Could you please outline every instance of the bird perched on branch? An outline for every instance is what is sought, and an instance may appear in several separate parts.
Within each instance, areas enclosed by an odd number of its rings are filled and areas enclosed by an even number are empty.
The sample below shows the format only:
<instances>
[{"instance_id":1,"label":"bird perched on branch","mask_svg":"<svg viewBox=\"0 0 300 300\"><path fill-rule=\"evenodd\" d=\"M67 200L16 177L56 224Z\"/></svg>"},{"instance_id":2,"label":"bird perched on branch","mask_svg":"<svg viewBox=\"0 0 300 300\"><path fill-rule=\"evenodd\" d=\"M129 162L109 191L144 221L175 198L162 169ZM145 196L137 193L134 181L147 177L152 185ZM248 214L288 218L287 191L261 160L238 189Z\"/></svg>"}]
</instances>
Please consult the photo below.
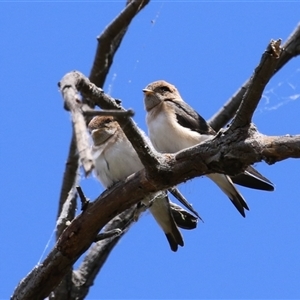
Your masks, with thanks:
<instances>
[{"instance_id":1,"label":"bird perched on branch","mask_svg":"<svg viewBox=\"0 0 300 300\"><path fill-rule=\"evenodd\" d=\"M103 116L97 116L92 119L88 125L93 141L92 151L95 162L95 169L96 175L105 188L109 188L114 184L119 181L125 180L128 176L143 169L144 167L137 154L118 123L113 117ZM147 206L157 222L164 232L173 251L177 251L178 245L183 246L184 242L181 234L174 220L173 216L178 220L178 225L185 229L195 228L194 223L195 218L187 212L181 209L177 205L173 205L173 215L166 190L151 196L152 198L141 200ZM192 228L190 222L190 221L192 221Z\"/></svg>"},{"instance_id":2,"label":"bird perched on branch","mask_svg":"<svg viewBox=\"0 0 300 300\"><path fill-rule=\"evenodd\" d=\"M146 120L150 139L157 151L164 153L174 153L213 138L216 134L212 127L191 107L183 100L175 86L165 81L161 80L149 84L143 91L145 108L147 112ZM233 184L233 180L237 183L251 188L271 191L274 190L274 185L251 166L245 172L232 178L223 174L211 174L205 175L217 184L222 191L228 196L241 215L245 217L245 213L244 209L250 210L244 198Z\"/></svg>"}]
</instances>

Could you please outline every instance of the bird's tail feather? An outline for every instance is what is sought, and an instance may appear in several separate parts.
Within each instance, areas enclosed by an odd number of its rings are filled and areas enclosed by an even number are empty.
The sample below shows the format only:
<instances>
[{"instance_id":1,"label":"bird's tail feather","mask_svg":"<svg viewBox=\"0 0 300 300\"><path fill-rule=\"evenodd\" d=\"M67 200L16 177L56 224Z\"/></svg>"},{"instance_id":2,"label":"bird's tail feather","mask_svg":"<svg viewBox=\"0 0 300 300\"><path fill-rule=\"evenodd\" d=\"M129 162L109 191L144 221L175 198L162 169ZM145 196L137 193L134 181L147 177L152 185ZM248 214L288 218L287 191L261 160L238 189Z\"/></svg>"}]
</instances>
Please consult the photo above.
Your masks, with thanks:
<instances>
[{"instance_id":1,"label":"bird's tail feather","mask_svg":"<svg viewBox=\"0 0 300 300\"><path fill-rule=\"evenodd\" d=\"M177 251L179 245L184 247L184 243L183 238L175 222L171 212L169 201L167 196L165 195L164 197L160 197L156 199L155 200L149 209L151 213L157 222L164 232L167 238L170 245L171 250L175 252Z\"/></svg>"},{"instance_id":2,"label":"bird's tail feather","mask_svg":"<svg viewBox=\"0 0 300 300\"><path fill-rule=\"evenodd\" d=\"M229 198L231 200L233 204L243 217L245 217L245 213L244 209L249 210L249 208L244 198L243 197L236 188L232 182L232 181L229 176L221 174L209 174L208 177L216 183L219 187Z\"/></svg>"}]
</instances>

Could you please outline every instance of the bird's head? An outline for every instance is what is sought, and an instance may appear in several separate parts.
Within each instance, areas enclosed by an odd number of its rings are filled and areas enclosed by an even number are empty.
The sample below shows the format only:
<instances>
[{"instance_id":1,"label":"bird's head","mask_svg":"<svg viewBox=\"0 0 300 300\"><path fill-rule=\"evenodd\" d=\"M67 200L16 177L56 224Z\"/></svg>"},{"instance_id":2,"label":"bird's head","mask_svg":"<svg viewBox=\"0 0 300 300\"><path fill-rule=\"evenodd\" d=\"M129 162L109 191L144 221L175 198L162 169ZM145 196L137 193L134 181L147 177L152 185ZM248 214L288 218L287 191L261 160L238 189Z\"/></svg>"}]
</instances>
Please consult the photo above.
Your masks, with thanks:
<instances>
[{"instance_id":1,"label":"bird's head","mask_svg":"<svg viewBox=\"0 0 300 300\"><path fill-rule=\"evenodd\" d=\"M119 129L120 128L118 123L113 117L109 116L97 116L92 119L88 125L88 128L90 132L95 146L98 146L104 143L115 134Z\"/></svg>"},{"instance_id":2,"label":"bird's head","mask_svg":"<svg viewBox=\"0 0 300 300\"><path fill-rule=\"evenodd\" d=\"M146 111L149 111L156 106L164 101L168 99L170 100L181 99L181 97L178 91L175 86L165 81L161 80L160 81L156 81L149 84L146 87L143 91L144 95L145 95L144 100Z\"/></svg>"}]
</instances>

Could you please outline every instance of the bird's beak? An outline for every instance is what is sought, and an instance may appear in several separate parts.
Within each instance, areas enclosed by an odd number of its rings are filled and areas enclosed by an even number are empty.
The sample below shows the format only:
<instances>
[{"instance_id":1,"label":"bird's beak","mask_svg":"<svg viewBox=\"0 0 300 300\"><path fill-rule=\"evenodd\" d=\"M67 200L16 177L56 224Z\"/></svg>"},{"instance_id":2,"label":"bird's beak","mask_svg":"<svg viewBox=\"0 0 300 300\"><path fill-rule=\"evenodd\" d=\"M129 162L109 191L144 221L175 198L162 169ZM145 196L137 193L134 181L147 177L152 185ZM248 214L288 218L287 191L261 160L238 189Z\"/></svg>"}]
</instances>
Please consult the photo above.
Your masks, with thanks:
<instances>
[{"instance_id":1,"label":"bird's beak","mask_svg":"<svg viewBox=\"0 0 300 300\"><path fill-rule=\"evenodd\" d=\"M100 128L94 129L91 131L91 135L95 146L99 146L101 145L109 139L113 134L109 133L105 130L106 129L102 127Z\"/></svg>"},{"instance_id":2,"label":"bird's beak","mask_svg":"<svg viewBox=\"0 0 300 300\"><path fill-rule=\"evenodd\" d=\"M146 96L150 95L154 93L152 90L146 89L141 90L143 91L143 92Z\"/></svg>"},{"instance_id":3,"label":"bird's beak","mask_svg":"<svg viewBox=\"0 0 300 300\"><path fill-rule=\"evenodd\" d=\"M93 129L92 131L91 129L91 134L92 134L96 133L100 131L99 129Z\"/></svg>"}]
</instances>

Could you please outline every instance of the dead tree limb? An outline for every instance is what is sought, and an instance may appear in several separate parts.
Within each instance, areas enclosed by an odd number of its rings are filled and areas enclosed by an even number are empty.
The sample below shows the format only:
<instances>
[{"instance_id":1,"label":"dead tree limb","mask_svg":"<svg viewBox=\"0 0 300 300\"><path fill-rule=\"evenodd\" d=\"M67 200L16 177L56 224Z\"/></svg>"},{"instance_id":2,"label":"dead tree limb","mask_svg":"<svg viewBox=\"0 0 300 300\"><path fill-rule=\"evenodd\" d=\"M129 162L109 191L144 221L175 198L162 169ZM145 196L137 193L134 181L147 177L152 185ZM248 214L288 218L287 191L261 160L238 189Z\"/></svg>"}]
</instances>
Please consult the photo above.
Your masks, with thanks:
<instances>
[{"instance_id":1,"label":"dead tree limb","mask_svg":"<svg viewBox=\"0 0 300 300\"><path fill-rule=\"evenodd\" d=\"M246 91L248 90L251 79L248 79L234 95L224 104L222 108L211 117L208 121L211 126L217 131L221 128L225 126L234 116L239 106ZM277 65L272 76L278 72L283 66L293 58L300 54L300 23L298 25L283 45L282 48L282 53L280 57L277 62Z\"/></svg>"},{"instance_id":2,"label":"dead tree limb","mask_svg":"<svg viewBox=\"0 0 300 300\"><path fill-rule=\"evenodd\" d=\"M11 299L41 299L48 296L54 287L59 283L75 262L91 245L99 232L110 220L139 202L143 198L155 192L163 190L195 177L210 173L225 173L231 175L238 174L251 164L263 161L270 164L292 157L300 159L300 135L292 136L266 136L258 132L254 125L250 123L251 118L247 117L248 123L242 123L239 127L234 121L225 133L221 131L214 139L174 154L165 154L151 153L155 160L160 162L160 166L148 167L153 158L148 161L146 158L149 154L146 146L144 157L145 169L128 177L125 181L117 183L111 189L107 190L86 208L81 214L76 217L60 236L55 246L44 261L33 269L20 283ZM141 151L139 142L144 141L143 137L139 138L140 132L136 130L133 122L129 122L124 131L130 141L137 151ZM108 97L90 82L89 89L84 90L85 85L81 85L82 92L89 93L89 98L99 96L99 102ZM237 116L243 112L242 106L254 107L260 96L257 92L254 98L245 97ZM271 70L269 65L263 58L257 69L264 74ZM79 82L88 82L80 73L76 72ZM251 89L255 87L255 77L259 73L255 72L253 77ZM264 55L273 56L275 51L267 51ZM266 80L261 84L267 84Z\"/></svg>"},{"instance_id":3,"label":"dead tree limb","mask_svg":"<svg viewBox=\"0 0 300 300\"><path fill-rule=\"evenodd\" d=\"M230 130L234 130L239 127L241 127L250 124L253 115L259 102L263 92L264 88L267 84L274 73L279 58L281 54L281 47L280 49L281 40L274 41L272 40L269 45L267 49L263 55L260 63L250 80L249 86L246 92L243 97L241 104L231 125L230 126Z\"/></svg>"},{"instance_id":4,"label":"dead tree limb","mask_svg":"<svg viewBox=\"0 0 300 300\"><path fill-rule=\"evenodd\" d=\"M89 141L89 137L85 119L82 113L81 105L82 106L76 87L73 85L73 81L69 78L70 74L67 74L61 81L59 85L62 94L65 102L65 107L71 112L73 129L76 138L76 142L79 159L80 163L84 170L86 177L90 174L94 167Z\"/></svg>"},{"instance_id":5,"label":"dead tree limb","mask_svg":"<svg viewBox=\"0 0 300 300\"><path fill-rule=\"evenodd\" d=\"M132 209L128 209L116 217L111 220L105 227L103 231L105 233L116 229L117 228L121 229L122 233L119 235L112 238L105 239L93 244L90 248L87 254L79 268L73 272L73 282L75 282L74 288L76 292L77 299L83 299L88 293L90 288L94 283L95 278L101 270L107 259L111 251L121 238L129 229L133 223L132 221L134 217L134 212Z\"/></svg>"}]
</instances>

